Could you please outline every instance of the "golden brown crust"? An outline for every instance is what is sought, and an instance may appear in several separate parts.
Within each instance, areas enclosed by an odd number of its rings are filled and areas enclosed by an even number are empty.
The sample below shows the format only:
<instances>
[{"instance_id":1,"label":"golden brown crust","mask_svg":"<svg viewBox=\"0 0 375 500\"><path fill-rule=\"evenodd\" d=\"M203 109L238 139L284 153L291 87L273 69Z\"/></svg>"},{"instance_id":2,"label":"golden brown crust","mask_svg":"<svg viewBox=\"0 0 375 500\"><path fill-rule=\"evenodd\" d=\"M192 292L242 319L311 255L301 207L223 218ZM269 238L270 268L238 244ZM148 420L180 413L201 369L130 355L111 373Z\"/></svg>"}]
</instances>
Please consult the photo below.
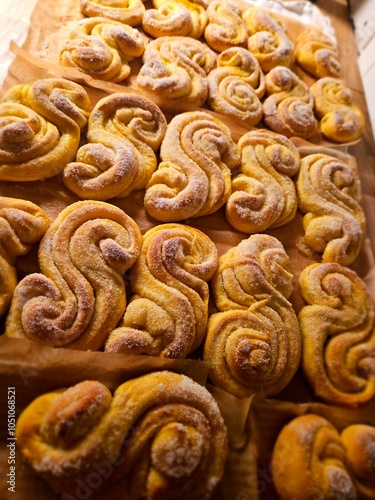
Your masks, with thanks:
<instances>
[{"instance_id":1,"label":"golden brown crust","mask_svg":"<svg viewBox=\"0 0 375 500\"><path fill-rule=\"evenodd\" d=\"M126 310L122 324L111 333L105 347L105 351L155 355L177 358L185 357L200 345L206 332L209 292L207 282L213 275L217 264L217 251L215 245L205 234L191 227L178 224L163 224L155 227L144 234L141 254L131 272L131 287L134 294Z\"/></svg>"},{"instance_id":2,"label":"golden brown crust","mask_svg":"<svg viewBox=\"0 0 375 500\"><path fill-rule=\"evenodd\" d=\"M128 381L118 387L113 396L105 386L96 381L85 381L68 389L45 394L33 401L18 418L16 430L17 444L27 462L60 494L74 495L78 484L101 467L109 473L101 476L102 481L97 491L105 491L110 485L120 481L129 498L160 498L165 494L170 499L201 499L210 497L223 474L227 453L227 432L217 404L214 399L205 388L186 376L165 371L145 375Z\"/></svg>"},{"instance_id":3,"label":"golden brown crust","mask_svg":"<svg viewBox=\"0 0 375 500\"><path fill-rule=\"evenodd\" d=\"M5 197L0 196L0 317L5 313L9 306L12 298L13 292L17 284L17 274L14 265L17 257L26 254L32 249L32 245L40 239L48 228L50 223L47 214L39 207L33 203L28 201Z\"/></svg>"},{"instance_id":4,"label":"golden brown crust","mask_svg":"<svg viewBox=\"0 0 375 500\"><path fill-rule=\"evenodd\" d=\"M323 262L335 262L345 265L351 264L357 257L361 248L366 225L365 216L360 204L361 197L359 176L356 170L348 164L332 156L323 154L315 154L307 156L301 160L301 165L296 185L299 209L305 214L303 221L305 234L303 240L307 252L322 256Z\"/></svg>"},{"instance_id":5,"label":"golden brown crust","mask_svg":"<svg viewBox=\"0 0 375 500\"><path fill-rule=\"evenodd\" d=\"M204 32L204 37L208 45L213 49L219 52L222 52L234 46L247 47L248 33L247 26L241 16L241 9L234 4L231 4L221 0L215 0L210 2L207 10L208 22Z\"/></svg>"},{"instance_id":6,"label":"golden brown crust","mask_svg":"<svg viewBox=\"0 0 375 500\"><path fill-rule=\"evenodd\" d=\"M206 5L204 1L199 2L187 0L151 0L155 9L147 9L143 16L142 25L144 31L156 38L164 36L187 36L195 39L199 39L203 33L208 20L206 10Z\"/></svg>"},{"instance_id":7,"label":"golden brown crust","mask_svg":"<svg viewBox=\"0 0 375 500\"><path fill-rule=\"evenodd\" d=\"M217 59L217 67L208 73L208 92L207 103L212 110L240 121L249 126L255 126L260 122L263 113L262 106L260 99L264 95L265 89L265 83L264 76L256 59L246 49L239 47L233 47L222 52Z\"/></svg>"},{"instance_id":8,"label":"golden brown crust","mask_svg":"<svg viewBox=\"0 0 375 500\"><path fill-rule=\"evenodd\" d=\"M151 100L132 94L114 93L98 101L90 116L87 137L89 142L78 150L75 162L69 163L63 171L63 181L66 187L83 199L106 200L115 197L124 198L134 191L145 187L157 166L157 159L155 153L159 147L164 136L167 126L165 117L158 107Z\"/></svg>"},{"instance_id":9,"label":"golden brown crust","mask_svg":"<svg viewBox=\"0 0 375 500\"><path fill-rule=\"evenodd\" d=\"M345 448L336 429L324 418L311 414L307 414L294 419L282 429L277 439L272 456L272 466L274 482L280 500L305 500L328 499L337 500L342 499L353 500L357 498L355 488L346 464Z\"/></svg>"},{"instance_id":10,"label":"golden brown crust","mask_svg":"<svg viewBox=\"0 0 375 500\"><path fill-rule=\"evenodd\" d=\"M59 173L67 163L73 160L79 144L82 129L86 124L90 109L90 101L87 92L78 84L67 80L56 78L38 80L29 84L22 84L11 88L4 96L4 101L0 106L0 180L23 181L43 180Z\"/></svg>"},{"instance_id":11,"label":"golden brown crust","mask_svg":"<svg viewBox=\"0 0 375 500\"><path fill-rule=\"evenodd\" d=\"M290 67L294 61L294 45L277 19L268 11L258 8L248 8L242 15L243 19L248 27L249 35L247 47L250 52L256 57L263 71L268 72L277 66L285 66Z\"/></svg>"},{"instance_id":12,"label":"golden brown crust","mask_svg":"<svg viewBox=\"0 0 375 500\"><path fill-rule=\"evenodd\" d=\"M346 448L346 452L348 460L348 464L352 473L354 483L361 499L371 499L375 498L375 427L363 424L354 424L344 429L341 434L341 438Z\"/></svg>"},{"instance_id":13,"label":"golden brown crust","mask_svg":"<svg viewBox=\"0 0 375 500\"><path fill-rule=\"evenodd\" d=\"M353 95L351 89L345 85L343 81L333 78L328 77L319 79L310 89L314 97L314 106L315 112L320 120L320 129L323 135L332 140L338 142L348 142L353 141L359 138L363 131L364 125L364 117L360 109L353 103Z\"/></svg>"},{"instance_id":14,"label":"golden brown crust","mask_svg":"<svg viewBox=\"0 0 375 500\"><path fill-rule=\"evenodd\" d=\"M236 230L251 234L263 231L271 227L278 227L285 224L294 218L297 208L297 199L295 186L291 178L299 171L300 159L297 148L286 137L267 130L260 129L249 132L241 137L238 143L238 148L241 155L241 169L238 175L232 179L232 193L229 197L226 204L226 217L228 221Z\"/></svg>"},{"instance_id":15,"label":"golden brown crust","mask_svg":"<svg viewBox=\"0 0 375 500\"><path fill-rule=\"evenodd\" d=\"M240 398L249 397L256 392L267 396L275 394L287 385L298 368L301 352L301 344L298 320L288 299L292 291L292 275L288 269L288 257L281 243L273 236L257 234L252 236L230 250L220 258L218 268L212 280L212 290L216 305L220 312L210 316L204 350L204 359L211 364L209 375L213 383L219 387Z\"/></svg>"},{"instance_id":16,"label":"golden brown crust","mask_svg":"<svg viewBox=\"0 0 375 500\"><path fill-rule=\"evenodd\" d=\"M59 56L60 65L74 67L91 76L105 81L120 82L127 78L131 71L129 63L133 58L142 56L146 45L146 38L137 30L122 23L99 17L95 17L81 20L70 34L71 40L64 45Z\"/></svg>"},{"instance_id":17,"label":"golden brown crust","mask_svg":"<svg viewBox=\"0 0 375 500\"><path fill-rule=\"evenodd\" d=\"M266 95L268 96L263 103L263 118L266 124L270 129L287 137L291 137L295 136L308 139L318 132L318 124L314 114L314 98L307 85L290 69L282 66L277 66L268 73L265 78L266 84Z\"/></svg>"},{"instance_id":18,"label":"golden brown crust","mask_svg":"<svg viewBox=\"0 0 375 500\"><path fill-rule=\"evenodd\" d=\"M309 73L317 78L330 77L338 78L340 74L340 65L338 49L331 39L322 32L315 28L308 28L300 33L296 40L296 45L295 49L296 59L299 65Z\"/></svg>"},{"instance_id":19,"label":"golden brown crust","mask_svg":"<svg viewBox=\"0 0 375 500\"><path fill-rule=\"evenodd\" d=\"M6 322L6 336L20 338L28 338L40 343L56 347L62 346L71 348L96 350L100 349L109 334L122 316L126 305L125 287L122 274L132 266L139 254L141 243L141 235L137 224L119 208L102 202L84 201L71 204L61 212L44 235L39 248L39 262L42 274L34 273L27 276L17 285Z\"/></svg>"},{"instance_id":20,"label":"golden brown crust","mask_svg":"<svg viewBox=\"0 0 375 500\"><path fill-rule=\"evenodd\" d=\"M309 265L300 275L300 285L302 294L307 305L302 308L299 314L303 344L302 364L305 375L312 386L317 396L329 403L354 407L374 399L375 393L375 348L374 305L366 286L354 271L335 263L316 264Z\"/></svg>"},{"instance_id":21,"label":"golden brown crust","mask_svg":"<svg viewBox=\"0 0 375 500\"><path fill-rule=\"evenodd\" d=\"M134 26L141 24L143 15L145 11L145 7L142 0L80 0L80 4L82 13L89 17L103 17L129 25Z\"/></svg>"},{"instance_id":22,"label":"golden brown crust","mask_svg":"<svg viewBox=\"0 0 375 500\"><path fill-rule=\"evenodd\" d=\"M137 83L142 89L153 92L166 100L171 100L175 103L192 104L200 106L206 101L208 90L207 75L216 63L216 54L205 44L192 38L176 36L171 37L165 36L152 41L148 44L143 55L143 64L137 77Z\"/></svg>"},{"instance_id":23,"label":"golden brown crust","mask_svg":"<svg viewBox=\"0 0 375 500\"><path fill-rule=\"evenodd\" d=\"M153 174L147 187L144 202L146 211L155 219L164 222L180 221L192 217L198 217L216 212L225 202L230 194L231 186L231 171L239 164L239 157L236 146L231 137L229 128L221 121L202 111L183 113L174 117L168 126L167 131L160 150L161 160L157 171Z\"/></svg>"}]
</instances>

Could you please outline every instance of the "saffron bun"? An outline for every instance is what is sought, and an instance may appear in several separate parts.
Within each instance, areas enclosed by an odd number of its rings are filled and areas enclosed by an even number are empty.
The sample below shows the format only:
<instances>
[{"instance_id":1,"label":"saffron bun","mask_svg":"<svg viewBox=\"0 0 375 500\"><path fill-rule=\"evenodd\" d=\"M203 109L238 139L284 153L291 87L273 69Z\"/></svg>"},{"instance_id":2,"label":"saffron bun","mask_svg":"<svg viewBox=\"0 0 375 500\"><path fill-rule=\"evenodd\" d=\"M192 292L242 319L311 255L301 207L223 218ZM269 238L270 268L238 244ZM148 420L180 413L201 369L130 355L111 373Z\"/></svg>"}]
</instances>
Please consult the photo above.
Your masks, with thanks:
<instances>
[{"instance_id":1,"label":"saffron bun","mask_svg":"<svg viewBox=\"0 0 375 500\"><path fill-rule=\"evenodd\" d=\"M218 52L222 52L233 47L247 47L248 33L248 28L242 17L241 9L235 5L222 0L215 0L210 2L207 9L208 23L205 29L204 34L205 41L210 47Z\"/></svg>"},{"instance_id":2,"label":"saffron bun","mask_svg":"<svg viewBox=\"0 0 375 500\"><path fill-rule=\"evenodd\" d=\"M145 11L145 7L142 0L80 0L80 6L82 13L89 17L102 17L106 18L131 26L135 26L140 25Z\"/></svg>"},{"instance_id":3,"label":"saffron bun","mask_svg":"<svg viewBox=\"0 0 375 500\"><path fill-rule=\"evenodd\" d=\"M67 163L73 160L78 149L81 137L81 130L85 127L91 108L90 98L85 89L77 83L60 78L49 78L37 80L27 84L20 84L11 88L5 93L3 101L0 105L0 181L28 181L43 180L59 174Z\"/></svg>"},{"instance_id":4,"label":"saffron bun","mask_svg":"<svg viewBox=\"0 0 375 500\"><path fill-rule=\"evenodd\" d=\"M315 263L304 269L299 278L301 292L306 304L299 312L299 318L303 343L302 353L302 366L304 374L317 396L329 404L356 407L373 400L375 393L375 376L374 351L375 347L374 304L367 287L354 271L337 263Z\"/></svg>"},{"instance_id":5,"label":"saffron bun","mask_svg":"<svg viewBox=\"0 0 375 500\"><path fill-rule=\"evenodd\" d=\"M105 352L120 352L132 354L144 354L162 356L172 358L184 358L202 343L207 328L209 292L208 283L217 267L217 251L213 242L202 232L186 225L176 224L159 224L145 233L140 256L132 269L130 284L133 294L120 326L111 333L105 345Z\"/></svg>"},{"instance_id":6,"label":"saffron bun","mask_svg":"<svg viewBox=\"0 0 375 500\"><path fill-rule=\"evenodd\" d=\"M141 233L136 223L119 208L103 202L89 200L73 203L61 211L44 235L39 246L39 262L41 273L30 273L17 284L6 320L5 335L9 337L28 339L44 345L85 350L99 350L124 313L126 305L125 285L123 275L133 264L139 255L141 244Z\"/></svg>"},{"instance_id":7,"label":"saffron bun","mask_svg":"<svg viewBox=\"0 0 375 500\"><path fill-rule=\"evenodd\" d=\"M167 371L149 373L127 381L118 387L113 395L102 383L92 380L86 380L71 387L44 394L31 402L17 419L16 434L17 444L25 460L37 474L47 481L55 492L64 495L74 495L78 484L101 467L113 473L103 475L96 494L106 495L108 488L116 484L132 498L139 498L140 491L144 492L144 498L156 498L165 495L172 499L194 499L210 497L223 475L228 451L227 430L217 404L207 389L186 376Z\"/></svg>"}]
</instances>

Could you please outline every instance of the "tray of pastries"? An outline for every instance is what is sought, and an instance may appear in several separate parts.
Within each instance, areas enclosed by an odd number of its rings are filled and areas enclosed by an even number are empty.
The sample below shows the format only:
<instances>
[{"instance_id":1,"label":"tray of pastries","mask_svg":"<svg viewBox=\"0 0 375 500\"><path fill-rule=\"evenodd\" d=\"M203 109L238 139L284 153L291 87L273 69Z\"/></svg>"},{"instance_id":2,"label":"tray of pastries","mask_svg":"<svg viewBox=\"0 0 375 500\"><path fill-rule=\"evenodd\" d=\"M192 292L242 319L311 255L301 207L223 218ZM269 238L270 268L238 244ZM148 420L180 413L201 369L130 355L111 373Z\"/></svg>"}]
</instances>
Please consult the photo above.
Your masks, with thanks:
<instances>
[{"instance_id":1,"label":"tray of pastries","mask_svg":"<svg viewBox=\"0 0 375 500\"><path fill-rule=\"evenodd\" d=\"M375 353L373 256L369 214L363 201L364 179L353 151L362 140L367 120L343 71L343 56L329 24L306 24L285 10L275 11L255 3L214 0L130 0L69 0L59 3L37 1L24 47L12 46L15 58L0 93L0 224L1 228L0 347L1 389L8 394L8 407L2 410L3 426L0 468L9 481L0 487L4 499L13 493L45 500L62 498L175 499L266 499L375 498Z\"/></svg>"}]
</instances>

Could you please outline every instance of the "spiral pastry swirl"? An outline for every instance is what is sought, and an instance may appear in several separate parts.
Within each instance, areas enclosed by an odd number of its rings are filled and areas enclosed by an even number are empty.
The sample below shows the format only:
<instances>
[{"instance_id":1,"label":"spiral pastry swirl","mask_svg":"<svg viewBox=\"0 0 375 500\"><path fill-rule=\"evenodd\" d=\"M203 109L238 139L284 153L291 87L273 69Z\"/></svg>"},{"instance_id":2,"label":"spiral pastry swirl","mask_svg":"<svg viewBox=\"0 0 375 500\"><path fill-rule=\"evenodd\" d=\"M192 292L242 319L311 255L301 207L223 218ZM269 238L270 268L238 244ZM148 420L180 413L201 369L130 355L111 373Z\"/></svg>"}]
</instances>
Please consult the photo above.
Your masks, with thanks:
<instances>
[{"instance_id":1,"label":"spiral pastry swirl","mask_svg":"<svg viewBox=\"0 0 375 500\"><path fill-rule=\"evenodd\" d=\"M212 280L212 290L216 305L220 312L210 316L204 350L204 359L211 364L209 375L215 385L240 398L250 397L254 392L267 396L275 394L287 385L297 370L301 353L299 325L291 304L288 299L292 291L292 276L287 267L288 257L281 243L273 236L257 234L248 238L219 258L218 268Z\"/></svg>"},{"instance_id":2,"label":"spiral pastry swirl","mask_svg":"<svg viewBox=\"0 0 375 500\"><path fill-rule=\"evenodd\" d=\"M33 244L40 240L50 224L47 214L39 207L32 202L0 196L0 316L4 315L10 304L14 290L18 282L16 270L14 266L17 257L28 253L31 249Z\"/></svg>"},{"instance_id":3,"label":"spiral pastry swirl","mask_svg":"<svg viewBox=\"0 0 375 500\"><path fill-rule=\"evenodd\" d=\"M206 332L209 293L207 281L212 277L217 265L217 250L212 241L203 233L191 227L178 224L162 224L151 229L145 233L139 258L133 267L131 275L131 288L134 294L127 308L121 325L111 333L104 349L110 352L122 352L163 356L173 358L184 358L200 345Z\"/></svg>"},{"instance_id":4,"label":"spiral pastry swirl","mask_svg":"<svg viewBox=\"0 0 375 500\"><path fill-rule=\"evenodd\" d=\"M296 60L300 66L310 74L318 78L330 77L337 78L340 74L340 69L339 54L336 46L328 36L315 28L309 28L298 35L295 48Z\"/></svg>"},{"instance_id":5,"label":"spiral pastry swirl","mask_svg":"<svg viewBox=\"0 0 375 500\"><path fill-rule=\"evenodd\" d=\"M295 48L293 43L287 35L284 29L275 17L267 11L259 8L254 7L247 10L241 15L248 28L249 35L247 45L248 50L255 56L264 72L268 72L277 66L283 66L290 67L294 61L294 52Z\"/></svg>"},{"instance_id":6,"label":"spiral pastry swirl","mask_svg":"<svg viewBox=\"0 0 375 500\"><path fill-rule=\"evenodd\" d=\"M160 96L166 100L173 100L173 103L192 104L200 107L205 101L208 94L208 88L207 75L213 68L216 62L216 54L205 44L192 38L180 36L164 36L151 41L147 46L143 55L143 64L137 76L137 83L139 87Z\"/></svg>"},{"instance_id":7,"label":"spiral pastry swirl","mask_svg":"<svg viewBox=\"0 0 375 500\"><path fill-rule=\"evenodd\" d=\"M19 417L16 429L17 444L27 462L40 475L59 493L74 495L78 484L101 467L108 473L101 476L103 480L98 491L105 491L110 485L120 481L129 498L141 498L156 499L164 495L171 499L198 499L209 498L222 476L227 454L227 432L216 401L205 388L186 376L166 371L148 374L128 381L118 387L113 396L102 383L94 381L85 381L67 389L44 394L32 402Z\"/></svg>"},{"instance_id":8,"label":"spiral pastry swirl","mask_svg":"<svg viewBox=\"0 0 375 500\"><path fill-rule=\"evenodd\" d=\"M364 118L360 109L354 104L352 91L340 80L333 78L328 77L320 79L310 87L315 103L315 112L320 120L319 126L323 135L332 140L341 143L355 140L362 134L364 126Z\"/></svg>"},{"instance_id":9,"label":"spiral pastry swirl","mask_svg":"<svg viewBox=\"0 0 375 500\"><path fill-rule=\"evenodd\" d=\"M366 286L354 271L336 263L316 264L307 267L300 275L300 285L302 294L306 304L299 313L299 317L303 342L303 351L302 362L305 375L317 395L329 403L354 407L372 400L375 394L375 348L374 305Z\"/></svg>"},{"instance_id":10,"label":"spiral pastry swirl","mask_svg":"<svg viewBox=\"0 0 375 500\"><path fill-rule=\"evenodd\" d=\"M208 75L208 94L207 103L211 109L215 111L239 120L245 124L250 126L254 126L258 124L262 117L263 112L260 98L263 97L265 90L265 82L263 74L256 59L247 50L240 47L233 47L222 52L217 59L217 68L213 69Z\"/></svg>"},{"instance_id":11,"label":"spiral pastry swirl","mask_svg":"<svg viewBox=\"0 0 375 500\"><path fill-rule=\"evenodd\" d=\"M207 43L210 47L218 52L222 52L235 46L247 48L248 32L247 26L242 17L241 9L235 5L227 3L221 0L213 0L207 8L208 22L204 32L204 37Z\"/></svg>"},{"instance_id":12,"label":"spiral pastry swirl","mask_svg":"<svg viewBox=\"0 0 375 500\"><path fill-rule=\"evenodd\" d=\"M288 500L292 498L296 500L306 500L327 499L338 500L342 499L353 500L357 498L355 487L347 466L345 447L338 432L332 424L324 418L313 414L307 414L295 418L282 429L276 441L272 457L272 466L274 482L280 500Z\"/></svg>"},{"instance_id":13,"label":"spiral pastry swirl","mask_svg":"<svg viewBox=\"0 0 375 500\"><path fill-rule=\"evenodd\" d=\"M59 173L67 163L73 160L79 145L81 130L86 124L90 109L90 101L87 92L79 85L71 81L55 78L38 80L33 83L17 85L10 89L4 96L4 101L0 106L0 180L15 181L26 181L43 180Z\"/></svg>"},{"instance_id":14,"label":"spiral pastry swirl","mask_svg":"<svg viewBox=\"0 0 375 500\"><path fill-rule=\"evenodd\" d=\"M226 216L229 223L236 229L250 234L260 232L270 228L282 226L294 218L297 208L297 197L294 182L290 179L298 172L300 165L300 159L298 151L291 141L283 136L267 130L260 129L249 132L239 139L238 148L241 155L241 169L239 174L232 179L232 193L226 202Z\"/></svg>"},{"instance_id":15,"label":"spiral pastry swirl","mask_svg":"<svg viewBox=\"0 0 375 500\"><path fill-rule=\"evenodd\" d=\"M375 498L375 427L371 425L359 424L355 424L345 428L341 434L341 438L346 448L346 452L350 469L352 473L353 480L357 490L359 498L367 499L371 499Z\"/></svg>"},{"instance_id":16,"label":"spiral pastry swirl","mask_svg":"<svg viewBox=\"0 0 375 500\"><path fill-rule=\"evenodd\" d=\"M166 36L186 36L195 39L199 39L203 33L208 21L206 10L207 5L206 0L193 1L187 0L151 0L155 9L147 9L143 16L142 25L144 31L156 38Z\"/></svg>"},{"instance_id":17,"label":"spiral pastry swirl","mask_svg":"<svg viewBox=\"0 0 375 500\"><path fill-rule=\"evenodd\" d=\"M165 116L153 102L145 98L131 94L119 93L114 93L98 101L91 114L89 120L87 137L89 141L78 150L75 162L69 163L64 169L62 175L63 181L66 187L83 199L105 200L115 197L124 198L134 191L145 187L157 166L155 151L159 148L167 127Z\"/></svg>"},{"instance_id":18,"label":"spiral pastry swirl","mask_svg":"<svg viewBox=\"0 0 375 500\"><path fill-rule=\"evenodd\" d=\"M130 75L131 69L128 63L136 57L142 56L146 43L145 39L138 30L118 22L99 17L82 19L70 35L71 40L66 43L60 52L59 61L62 66L74 67L85 73L102 80L118 83L126 79Z\"/></svg>"},{"instance_id":19,"label":"spiral pastry swirl","mask_svg":"<svg viewBox=\"0 0 375 500\"><path fill-rule=\"evenodd\" d=\"M305 233L304 238L304 243L307 247L307 251L312 251L321 256L323 262L335 262L345 265L351 264L357 257L361 248L366 223L364 213L360 205L360 182L356 170L344 162L329 155L321 154L312 154L302 159L299 174L296 185L299 209L304 213L303 224Z\"/></svg>"},{"instance_id":20,"label":"spiral pastry swirl","mask_svg":"<svg viewBox=\"0 0 375 500\"><path fill-rule=\"evenodd\" d=\"M270 129L287 137L291 137L295 136L307 139L311 138L318 130L318 125L314 113L314 98L307 85L292 71L287 67L277 66L267 74L265 78L266 84L266 98L263 103L263 120Z\"/></svg>"},{"instance_id":21,"label":"spiral pastry swirl","mask_svg":"<svg viewBox=\"0 0 375 500\"><path fill-rule=\"evenodd\" d=\"M142 0L80 0L80 5L82 13L89 17L102 17L106 18L131 26L136 26L141 24L145 10L146 10Z\"/></svg>"},{"instance_id":22,"label":"spiral pastry swirl","mask_svg":"<svg viewBox=\"0 0 375 500\"><path fill-rule=\"evenodd\" d=\"M41 272L27 275L17 286L14 292L10 311L7 317L5 334L10 337L27 338L51 347L62 347L86 350L99 350L124 313L126 301L123 273L132 266L139 254L141 243L141 233L136 223L119 208L102 202L90 201L82 201L71 204L61 212L44 235L39 248L39 261Z\"/></svg>"},{"instance_id":23,"label":"spiral pastry swirl","mask_svg":"<svg viewBox=\"0 0 375 500\"><path fill-rule=\"evenodd\" d=\"M168 125L167 131L160 150L161 162L147 185L144 201L145 210L155 219L164 222L172 222L214 213L226 202L231 190L231 171L239 164L239 157L236 145L232 139L229 128L221 121L204 112L197 111L184 113L175 116Z\"/></svg>"}]
</instances>

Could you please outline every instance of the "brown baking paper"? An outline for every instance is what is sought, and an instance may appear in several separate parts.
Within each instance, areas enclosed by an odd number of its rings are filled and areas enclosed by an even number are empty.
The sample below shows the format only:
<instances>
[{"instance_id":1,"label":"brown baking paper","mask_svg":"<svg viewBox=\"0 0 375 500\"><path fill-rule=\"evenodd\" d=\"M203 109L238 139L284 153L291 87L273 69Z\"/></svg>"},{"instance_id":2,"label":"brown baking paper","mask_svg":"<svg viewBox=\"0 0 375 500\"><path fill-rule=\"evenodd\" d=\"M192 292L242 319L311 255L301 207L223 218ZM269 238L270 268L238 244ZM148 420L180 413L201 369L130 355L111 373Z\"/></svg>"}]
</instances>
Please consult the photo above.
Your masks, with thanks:
<instances>
[{"instance_id":1,"label":"brown baking paper","mask_svg":"<svg viewBox=\"0 0 375 500\"><path fill-rule=\"evenodd\" d=\"M8 387L16 387L17 415L37 395L58 387L71 385L81 380L94 377L113 389L126 379L154 369L168 368L188 374L204 385L207 375L207 365L195 360L173 361L144 357L140 358L106 353L90 353L61 349L44 348L30 342L0 337L1 402L6 401ZM279 401L263 401L256 397L245 400L239 400L219 389L206 384L218 402L229 430L230 449L225 475L214 496L215 500L256 500L265 475L269 473L267 464L263 474L263 453L258 461L258 455L263 448L261 428L258 423L263 415L273 415L273 408L285 408L288 415L305 410L314 400L314 395L299 371L290 383L277 397ZM58 47L68 39L71 22L82 18L76 0L57 2L53 0L39 0L33 13L30 31L22 49L14 45L12 49L16 55L0 93L0 98L13 85L53 76L64 76L84 85L90 96L93 105L108 93L123 91L140 92L131 85L117 85L95 80L71 68L62 68L57 61ZM68 191L58 176L41 182L0 182L0 196L10 196L30 200L42 207L53 221L61 210L79 199ZM298 284L299 272L314 261L300 252L300 242L303 236L302 215L298 212L296 218L287 225L267 232L282 242L290 258L290 266L294 276L294 290L291 300L297 313L303 304ZM206 233L214 241L220 256L249 235L235 231L226 221L223 208L213 215L184 221ZM22 463L21 457L17 456L17 494L10 493L9 498L39 498L43 500L58 498L41 479ZM145 212L143 205L144 191L139 191L124 199L115 199L108 201L121 208L136 221L143 233L158 223ZM373 240L366 236L360 255L352 267L366 283L375 300L374 236ZM357 160L348 154L348 145L334 145L316 137L316 144L298 139L294 140L302 155L318 152L327 152L355 165ZM0 413L1 423L0 471L3 479L8 469L9 450L6 446L6 407L2 406ZM32 253L17 260L18 278L39 270L36 244ZM364 196L368 226L374 223L375 192ZM233 137L236 141L248 130L232 121L220 116L231 128ZM294 39L302 28L300 23L286 18L289 37ZM175 111L155 97L142 91L142 95L150 98L168 112ZM5 482L0 485L0 498L8 498ZM283 420L283 412L277 411L275 417L278 426ZM272 429L271 420L265 417L264 427ZM121 493L114 490L109 498L121 498ZM362 165L358 165L360 178L363 182ZM300 76L303 70L295 68ZM364 418L362 412L355 417Z\"/></svg>"}]
</instances>

